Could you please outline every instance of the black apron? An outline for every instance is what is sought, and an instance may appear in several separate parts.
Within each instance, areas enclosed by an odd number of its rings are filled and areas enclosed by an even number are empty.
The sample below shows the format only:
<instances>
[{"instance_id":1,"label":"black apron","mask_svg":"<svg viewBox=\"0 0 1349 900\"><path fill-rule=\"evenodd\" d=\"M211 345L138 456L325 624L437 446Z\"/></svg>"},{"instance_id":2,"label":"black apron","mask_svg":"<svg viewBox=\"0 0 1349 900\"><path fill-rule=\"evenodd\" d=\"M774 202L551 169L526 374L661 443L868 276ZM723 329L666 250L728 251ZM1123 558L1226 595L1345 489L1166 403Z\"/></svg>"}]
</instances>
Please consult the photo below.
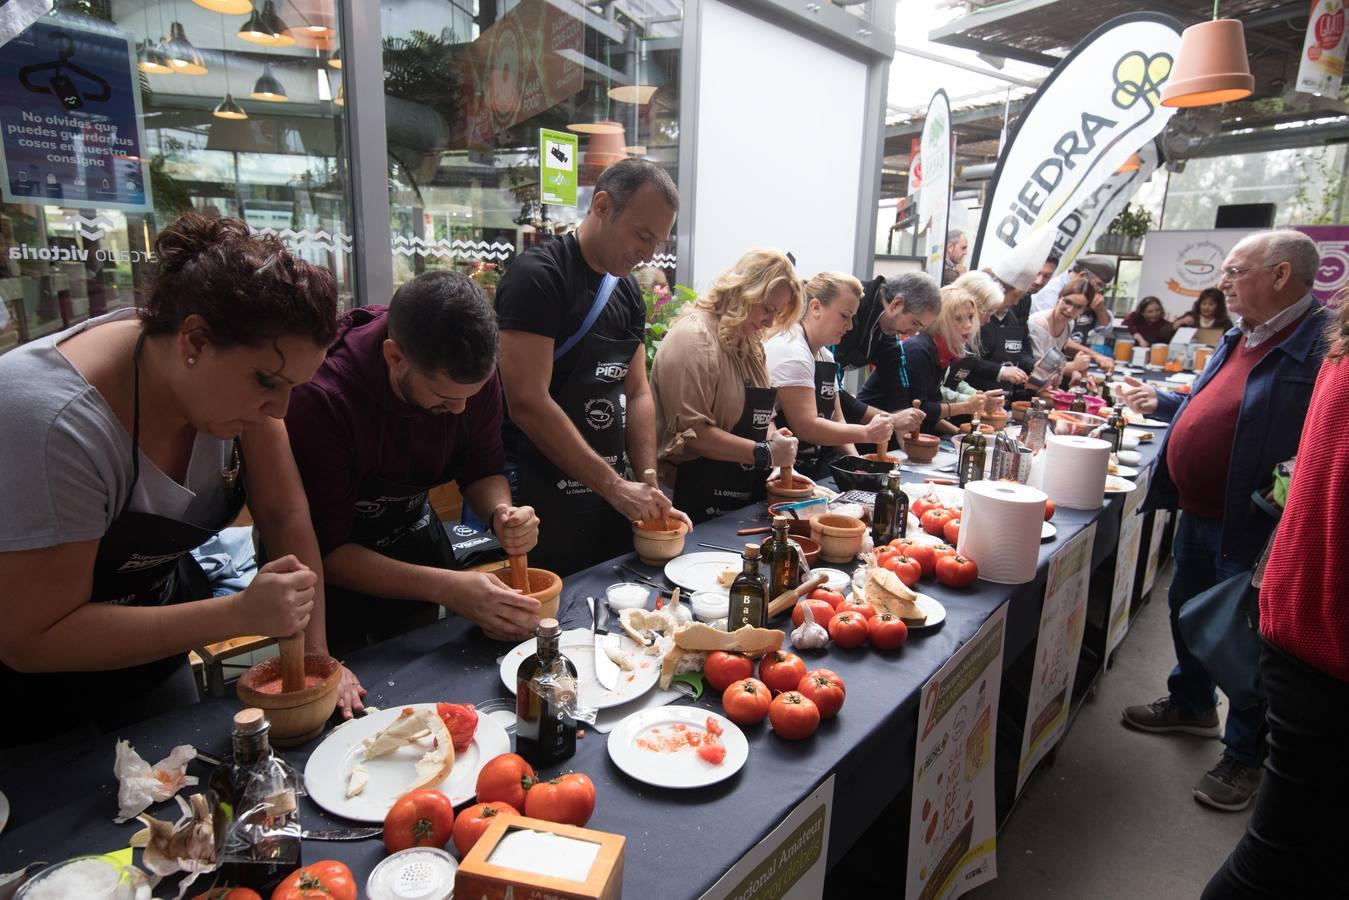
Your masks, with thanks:
<instances>
[{"instance_id":1,"label":"black apron","mask_svg":"<svg viewBox=\"0 0 1349 900\"><path fill-rule=\"evenodd\" d=\"M829 477L832 473L830 466L842 455L836 447L811 445L803 441L799 445L794 470L814 480ZM816 360L815 365L814 380L817 417L833 420L838 392L837 374L839 369L835 362Z\"/></svg>"},{"instance_id":2,"label":"black apron","mask_svg":"<svg viewBox=\"0 0 1349 900\"><path fill-rule=\"evenodd\" d=\"M749 465L727 461L698 458L678 464L674 494L674 506L687 514L695 524L765 498L767 472ZM746 386L744 408L730 434L757 442L764 441L772 419L777 393L775 389Z\"/></svg>"},{"instance_id":3,"label":"black apron","mask_svg":"<svg viewBox=\"0 0 1349 900\"><path fill-rule=\"evenodd\" d=\"M553 464L522 431L517 442L517 504L532 504L539 519L539 544L529 554L530 565L567 575L627 552L632 546L631 523L591 489L568 476ZM626 473L626 420L624 378L639 344L638 338L611 339L591 331L567 354L577 361L570 377L553 396L587 444L622 478Z\"/></svg>"},{"instance_id":4,"label":"black apron","mask_svg":"<svg viewBox=\"0 0 1349 900\"><path fill-rule=\"evenodd\" d=\"M363 478L357 490L354 521L350 541L387 557L406 563L445 569L456 568L451 542L429 502L429 489L435 485L407 485L372 473ZM331 653L338 656L439 620L440 606L423 601L378 597L330 585L325 590L327 631ZM381 470L386 406L380 406L379 439L374 472Z\"/></svg>"},{"instance_id":5,"label":"black apron","mask_svg":"<svg viewBox=\"0 0 1349 900\"><path fill-rule=\"evenodd\" d=\"M240 442L234 441L230 467L220 473L228 499L219 522L203 526L163 516L128 510L140 474L139 445L140 410L138 361L144 334L137 343L132 438L133 474L126 501L99 543L95 557L89 602L133 606L159 606L198 598L185 596L181 569L196 565L189 553L236 519L245 502ZM19 673L0 663L0 692L19 708L15 727L3 729L0 746L19 746L65 732L81 724L76 716L88 715L100 731L112 730L163 710L136 709L136 699L155 689L188 663L185 653L122 669L95 672Z\"/></svg>"}]
</instances>

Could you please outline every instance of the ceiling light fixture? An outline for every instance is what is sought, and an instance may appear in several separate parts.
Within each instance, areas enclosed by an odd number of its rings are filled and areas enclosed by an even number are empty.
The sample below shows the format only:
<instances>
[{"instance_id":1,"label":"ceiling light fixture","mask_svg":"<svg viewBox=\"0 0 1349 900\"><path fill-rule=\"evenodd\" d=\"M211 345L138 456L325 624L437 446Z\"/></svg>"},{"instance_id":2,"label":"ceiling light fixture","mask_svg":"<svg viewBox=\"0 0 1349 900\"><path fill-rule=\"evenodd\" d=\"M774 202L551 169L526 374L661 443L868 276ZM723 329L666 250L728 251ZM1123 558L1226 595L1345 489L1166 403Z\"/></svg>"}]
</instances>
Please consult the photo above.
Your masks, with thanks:
<instances>
[{"instance_id":1,"label":"ceiling light fixture","mask_svg":"<svg viewBox=\"0 0 1349 900\"><path fill-rule=\"evenodd\" d=\"M264 67L263 74L258 78L249 96L254 99L272 102L284 102L288 101L288 95L280 81L276 78L269 64Z\"/></svg>"},{"instance_id":2,"label":"ceiling light fixture","mask_svg":"<svg viewBox=\"0 0 1349 900\"><path fill-rule=\"evenodd\" d=\"M1254 79L1250 71L1242 22L1237 19L1218 19L1218 4L1215 0L1213 20L1190 26L1184 30L1171 76L1162 88L1160 101L1163 106L1185 108L1215 105L1247 98L1254 92Z\"/></svg>"}]
</instances>

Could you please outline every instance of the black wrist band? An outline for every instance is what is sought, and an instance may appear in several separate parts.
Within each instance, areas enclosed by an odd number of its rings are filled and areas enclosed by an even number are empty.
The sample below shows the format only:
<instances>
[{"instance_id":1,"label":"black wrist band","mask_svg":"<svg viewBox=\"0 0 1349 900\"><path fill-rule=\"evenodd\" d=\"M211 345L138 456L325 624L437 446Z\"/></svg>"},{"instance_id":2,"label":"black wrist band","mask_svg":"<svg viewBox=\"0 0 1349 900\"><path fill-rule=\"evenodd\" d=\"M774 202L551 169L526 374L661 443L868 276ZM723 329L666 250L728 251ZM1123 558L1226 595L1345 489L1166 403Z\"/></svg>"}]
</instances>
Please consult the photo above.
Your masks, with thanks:
<instances>
[{"instance_id":1,"label":"black wrist band","mask_svg":"<svg viewBox=\"0 0 1349 900\"><path fill-rule=\"evenodd\" d=\"M768 469L771 465L771 454L768 443L764 441L759 441L754 444L754 467L758 469Z\"/></svg>"}]
</instances>

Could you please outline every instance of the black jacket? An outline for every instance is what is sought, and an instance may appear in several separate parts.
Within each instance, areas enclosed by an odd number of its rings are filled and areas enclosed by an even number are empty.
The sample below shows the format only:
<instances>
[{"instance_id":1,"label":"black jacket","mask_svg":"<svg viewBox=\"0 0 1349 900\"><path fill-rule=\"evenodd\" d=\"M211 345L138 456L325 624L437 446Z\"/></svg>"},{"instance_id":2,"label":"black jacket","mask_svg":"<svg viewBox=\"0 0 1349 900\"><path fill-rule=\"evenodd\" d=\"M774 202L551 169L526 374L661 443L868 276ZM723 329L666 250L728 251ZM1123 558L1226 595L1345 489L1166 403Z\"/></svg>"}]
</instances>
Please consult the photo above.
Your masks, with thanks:
<instances>
[{"instance_id":1,"label":"black jacket","mask_svg":"<svg viewBox=\"0 0 1349 900\"><path fill-rule=\"evenodd\" d=\"M935 434L937 422L941 419L941 402L940 386L944 377L944 369L940 364L934 339L926 333L920 333L902 343L893 337L884 337L879 343L875 369L864 385L859 395L860 400L883 411L892 412L911 407L913 400L920 400L925 417L921 431Z\"/></svg>"},{"instance_id":2,"label":"black jacket","mask_svg":"<svg viewBox=\"0 0 1349 900\"><path fill-rule=\"evenodd\" d=\"M877 363L883 343L894 340L882 334L877 325L883 306L879 293L886 280L883 275L863 284L864 289L854 321L853 327L843 338L834 350L835 360L842 369L858 368Z\"/></svg>"},{"instance_id":3,"label":"black jacket","mask_svg":"<svg viewBox=\"0 0 1349 900\"><path fill-rule=\"evenodd\" d=\"M1018 367L1029 373L1033 370L1035 358L1027 324L1012 308L1000 319L995 315L989 322L981 327L980 338L982 352L979 358L963 360L959 365L971 369L966 381L977 390L991 390L1006 386L998 383L998 375L1004 364Z\"/></svg>"}]
</instances>

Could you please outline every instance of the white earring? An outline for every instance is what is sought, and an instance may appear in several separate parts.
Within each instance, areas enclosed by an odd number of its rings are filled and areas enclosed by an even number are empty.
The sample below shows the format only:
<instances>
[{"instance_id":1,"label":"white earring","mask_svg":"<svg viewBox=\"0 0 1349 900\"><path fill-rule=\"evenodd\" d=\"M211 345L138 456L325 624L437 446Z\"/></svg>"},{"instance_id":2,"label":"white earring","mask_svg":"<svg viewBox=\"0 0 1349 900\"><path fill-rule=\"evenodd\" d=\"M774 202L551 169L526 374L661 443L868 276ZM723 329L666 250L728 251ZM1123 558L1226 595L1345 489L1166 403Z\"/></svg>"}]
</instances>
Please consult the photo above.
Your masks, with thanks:
<instances>
[{"instance_id":1,"label":"white earring","mask_svg":"<svg viewBox=\"0 0 1349 900\"><path fill-rule=\"evenodd\" d=\"M189 366L195 365L196 361L196 357L188 357L187 362Z\"/></svg>"}]
</instances>

